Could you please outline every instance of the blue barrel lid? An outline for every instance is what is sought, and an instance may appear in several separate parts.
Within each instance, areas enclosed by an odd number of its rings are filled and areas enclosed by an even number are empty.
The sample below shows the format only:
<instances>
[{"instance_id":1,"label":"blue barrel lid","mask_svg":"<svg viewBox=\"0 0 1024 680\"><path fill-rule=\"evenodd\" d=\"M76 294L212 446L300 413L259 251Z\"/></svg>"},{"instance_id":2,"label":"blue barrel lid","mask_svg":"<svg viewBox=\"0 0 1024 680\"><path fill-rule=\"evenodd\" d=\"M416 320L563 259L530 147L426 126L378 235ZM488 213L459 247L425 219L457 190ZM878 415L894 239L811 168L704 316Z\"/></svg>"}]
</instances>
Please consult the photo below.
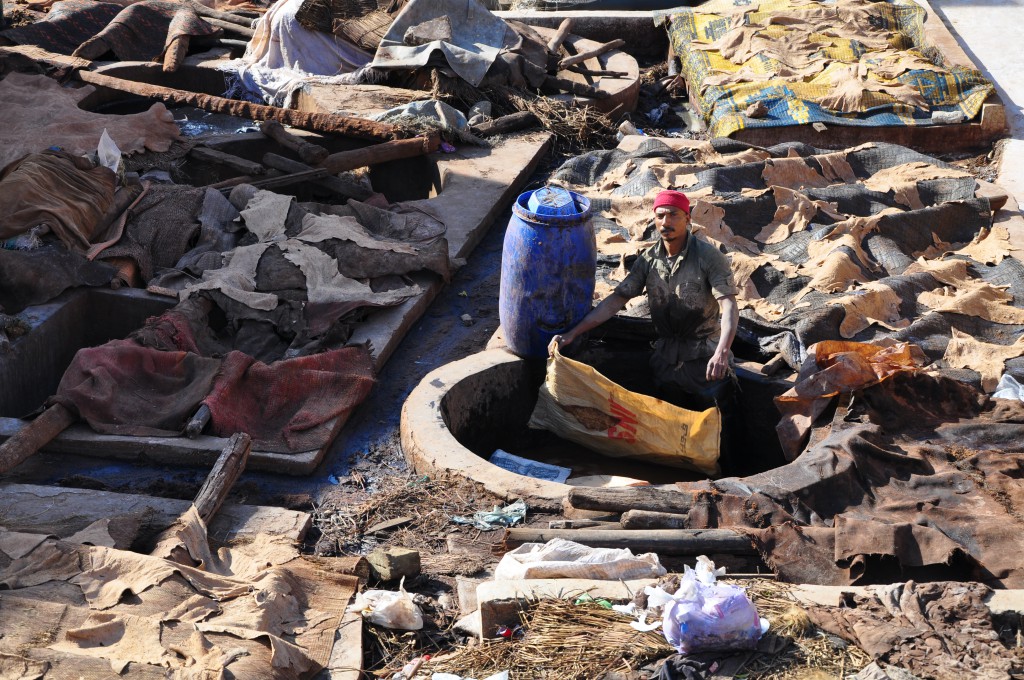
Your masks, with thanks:
<instances>
[{"instance_id":1,"label":"blue barrel lid","mask_svg":"<svg viewBox=\"0 0 1024 680\"><path fill-rule=\"evenodd\" d=\"M578 212L572 194L567 190L558 186L546 186L532 192L528 200L527 206L530 211L539 216L569 216L574 215Z\"/></svg>"}]
</instances>

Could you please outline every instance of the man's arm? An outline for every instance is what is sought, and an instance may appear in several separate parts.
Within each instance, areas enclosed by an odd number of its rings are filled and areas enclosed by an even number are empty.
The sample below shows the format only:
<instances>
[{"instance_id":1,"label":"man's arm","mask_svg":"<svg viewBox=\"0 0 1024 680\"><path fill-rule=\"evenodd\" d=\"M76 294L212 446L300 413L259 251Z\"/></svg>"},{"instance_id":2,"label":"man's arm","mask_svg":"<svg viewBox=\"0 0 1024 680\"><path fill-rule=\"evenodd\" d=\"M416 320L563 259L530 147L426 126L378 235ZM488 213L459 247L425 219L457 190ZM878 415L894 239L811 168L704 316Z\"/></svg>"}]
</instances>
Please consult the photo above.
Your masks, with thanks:
<instances>
[{"instance_id":1,"label":"man's arm","mask_svg":"<svg viewBox=\"0 0 1024 680\"><path fill-rule=\"evenodd\" d=\"M556 348L560 348L576 340L578 336L602 324L624 308L629 298L613 292L594 308L575 326L563 334L554 336L548 348L549 355L553 355Z\"/></svg>"},{"instance_id":2,"label":"man's arm","mask_svg":"<svg viewBox=\"0 0 1024 680\"><path fill-rule=\"evenodd\" d=\"M738 307L735 295L729 295L718 299L721 311L721 335L716 349L707 366L706 377L709 381L721 379L727 374L729 363L729 351L736 334L738 326Z\"/></svg>"}]
</instances>

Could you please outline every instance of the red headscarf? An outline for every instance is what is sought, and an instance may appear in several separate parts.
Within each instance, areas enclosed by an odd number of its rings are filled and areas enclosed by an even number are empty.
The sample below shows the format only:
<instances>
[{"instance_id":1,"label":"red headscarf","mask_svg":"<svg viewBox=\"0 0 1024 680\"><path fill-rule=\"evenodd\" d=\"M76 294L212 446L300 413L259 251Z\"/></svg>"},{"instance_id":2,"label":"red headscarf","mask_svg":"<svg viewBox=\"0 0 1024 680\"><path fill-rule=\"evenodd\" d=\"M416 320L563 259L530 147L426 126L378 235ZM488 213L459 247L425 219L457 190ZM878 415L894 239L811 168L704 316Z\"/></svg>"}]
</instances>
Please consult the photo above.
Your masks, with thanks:
<instances>
[{"instance_id":1,"label":"red headscarf","mask_svg":"<svg viewBox=\"0 0 1024 680\"><path fill-rule=\"evenodd\" d=\"M663 206L672 206L677 208L688 214L690 213L690 203L686 195L681 192L672 190L662 190L656 197L654 203L654 209Z\"/></svg>"}]
</instances>

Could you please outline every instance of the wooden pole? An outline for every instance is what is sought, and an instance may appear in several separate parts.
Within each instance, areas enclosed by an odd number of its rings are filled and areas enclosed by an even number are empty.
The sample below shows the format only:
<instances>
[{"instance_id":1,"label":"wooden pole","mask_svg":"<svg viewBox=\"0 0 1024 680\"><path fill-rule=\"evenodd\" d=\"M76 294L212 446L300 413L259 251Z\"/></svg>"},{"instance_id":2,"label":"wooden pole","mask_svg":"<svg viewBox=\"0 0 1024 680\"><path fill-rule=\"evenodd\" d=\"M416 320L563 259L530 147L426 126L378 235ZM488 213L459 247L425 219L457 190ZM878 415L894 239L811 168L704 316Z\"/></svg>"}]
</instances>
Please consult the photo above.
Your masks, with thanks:
<instances>
[{"instance_id":1,"label":"wooden pole","mask_svg":"<svg viewBox=\"0 0 1024 680\"><path fill-rule=\"evenodd\" d=\"M190 44L190 39L187 33L176 37L166 49L164 55L162 70L165 72L175 72L181 64L185 58Z\"/></svg>"},{"instance_id":2,"label":"wooden pole","mask_svg":"<svg viewBox=\"0 0 1024 680\"><path fill-rule=\"evenodd\" d=\"M250 436L241 431L231 437L204 482L193 503L204 522L208 525L223 503L231 488L245 468L251 450L252 442Z\"/></svg>"},{"instance_id":3,"label":"wooden pole","mask_svg":"<svg viewBox=\"0 0 1024 680\"><path fill-rule=\"evenodd\" d=\"M528 111L521 111L488 121L472 127L472 132L481 137L487 137L520 130L539 125L539 121L535 115Z\"/></svg>"},{"instance_id":4,"label":"wooden pole","mask_svg":"<svg viewBox=\"0 0 1024 680\"><path fill-rule=\"evenodd\" d=\"M737 531L726 529L665 529L637 530L591 529L585 530L529 528L515 528L505 530L504 546L510 549L526 543L543 543L556 538L569 540L592 547L627 548L635 553L652 552L669 555L690 555L713 554L748 555L757 554L749 538Z\"/></svg>"},{"instance_id":5,"label":"wooden pole","mask_svg":"<svg viewBox=\"0 0 1024 680\"><path fill-rule=\"evenodd\" d=\"M315 184L340 196L364 202L374 194L372 190L354 181L330 175L311 181ZM262 164L269 168L292 174L302 172L306 172L317 169L303 163L272 153L266 153L262 159Z\"/></svg>"},{"instance_id":6,"label":"wooden pole","mask_svg":"<svg viewBox=\"0 0 1024 680\"><path fill-rule=\"evenodd\" d=\"M561 22L555 34L546 45L549 52L556 55L558 54L562 44L570 32L573 24L573 19L570 16Z\"/></svg>"},{"instance_id":7,"label":"wooden pole","mask_svg":"<svg viewBox=\"0 0 1024 680\"><path fill-rule=\"evenodd\" d=\"M118 78L89 71L76 71L75 76L83 82L94 85L147 98L159 99L169 103L190 105L205 110L253 120L275 120L293 127L319 132L337 134L357 138L377 141L399 139L405 135L399 128L385 123L327 113L314 113L263 105Z\"/></svg>"},{"instance_id":8,"label":"wooden pole","mask_svg":"<svg viewBox=\"0 0 1024 680\"><path fill-rule=\"evenodd\" d=\"M275 120L267 120L260 123L260 129L263 134L296 153L302 162L311 165L316 165L323 162L329 155L328 150L320 146L301 139L285 130L283 126Z\"/></svg>"},{"instance_id":9,"label":"wooden pole","mask_svg":"<svg viewBox=\"0 0 1024 680\"><path fill-rule=\"evenodd\" d=\"M436 132L424 137L416 137L411 139L397 140L333 154L327 157L319 167L326 170L331 174L335 174L346 171L400 159L414 157L437 151L440 146L440 137Z\"/></svg>"},{"instance_id":10,"label":"wooden pole","mask_svg":"<svg viewBox=\"0 0 1024 680\"><path fill-rule=\"evenodd\" d=\"M51 441L69 426L75 422L76 418L72 412L61 404L55 404L48 407L40 416L28 423L0 446L0 474L5 474L31 456Z\"/></svg>"},{"instance_id":11,"label":"wooden pole","mask_svg":"<svg viewBox=\"0 0 1024 680\"><path fill-rule=\"evenodd\" d=\"M578 487L571 489L568 495L569 502L574 508L612 512L625 512L633 509L681 514L689 511L693 502L693 493L677 490L646 487L595 488Z\"/></svg>"},{"instance_id":12,"label":"wooden pole","mask_svg":"<svg viewBox=\"0 0 1024 680\"><path fill-rule=\"evenodd\" d=\"M263 175L266 170L261 164L224 152L200 146L195 146L187 153L192 157L203 162L220 165L245 175Z\"/></svg>"},{"instance_id":13,"label":"wooden pole","mask_svg":"<svg viewBox=\"0 0 1024 680\"><path fill-rule=\"evenodd\" d=\"M594 58L613 50L623 47L626 42L622 39L617 39L610 42L600 45L594 49L565 58L560 61L558 66L558 70L563 70L575 65L582 63L589 59Z\"/></svg>"},{"instance_id":14,"label":"wooden pole","mask_svg":"<svg viewBox=\"0 0 1024 680\"><path fill-rule=\"evenodd\" d=\"M644 529L684 529L688 527L688 515L682 514L633 509L623 513L620 522L622 528L631 530Z\"/></svg>"}]
</instances>

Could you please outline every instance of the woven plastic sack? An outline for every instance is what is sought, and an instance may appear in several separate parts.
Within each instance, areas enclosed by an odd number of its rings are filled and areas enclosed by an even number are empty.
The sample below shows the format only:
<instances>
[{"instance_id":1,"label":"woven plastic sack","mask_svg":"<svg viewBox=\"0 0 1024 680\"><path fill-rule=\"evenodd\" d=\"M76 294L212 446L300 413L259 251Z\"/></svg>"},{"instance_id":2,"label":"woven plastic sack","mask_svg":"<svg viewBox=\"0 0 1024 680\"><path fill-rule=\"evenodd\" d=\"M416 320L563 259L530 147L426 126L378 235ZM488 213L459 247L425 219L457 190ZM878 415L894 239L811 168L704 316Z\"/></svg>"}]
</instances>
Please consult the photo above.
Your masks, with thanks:
<instances>
[{"instance_id":1,"label":"woven plastic sack","mask_svg":"<svg viewBox=\"0 0 1024 680\"><path fill-rule=\"evenodd\" d=\"M567 358L557 352L548 361L545 381L540 390L538 401L529 421L529 427L551 431L564 439L578 443L609 457L630 458L676 467L690 468L712 476L719 474L718 462L721 426L721 415L717 408L696 412L680 408L658 399L632 392L606 378L591 366Z\"/></svg>"}]
</instances>

